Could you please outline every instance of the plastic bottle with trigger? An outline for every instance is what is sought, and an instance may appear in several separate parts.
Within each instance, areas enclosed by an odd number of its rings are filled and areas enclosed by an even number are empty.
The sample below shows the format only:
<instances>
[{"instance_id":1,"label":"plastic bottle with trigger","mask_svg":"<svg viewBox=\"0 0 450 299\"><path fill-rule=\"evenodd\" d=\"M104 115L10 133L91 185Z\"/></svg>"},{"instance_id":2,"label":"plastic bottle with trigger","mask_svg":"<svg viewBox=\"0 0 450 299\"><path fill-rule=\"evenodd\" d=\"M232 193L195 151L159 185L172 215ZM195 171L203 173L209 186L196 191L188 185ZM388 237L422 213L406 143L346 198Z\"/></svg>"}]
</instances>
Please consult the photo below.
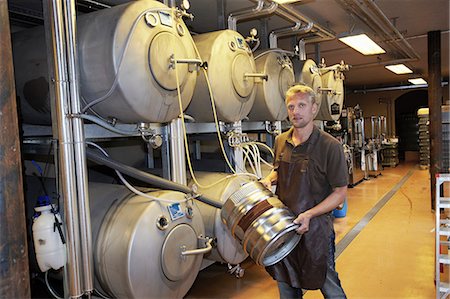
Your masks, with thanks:
<instances>
[{"instance_id":1,"label":"plastic bottle with trigger","mask_svg":"<svg viewBox=\"0 0 450 299\"><path fill-rule=\"evenodd\" d=\"M32 228L34 245L38 264L41 271L45 272L51 268L56 270L64 266L66 262L66 249L56 223L58 221L58 226L61 222L60 214L55 213L54 215L48 196L40 196L38 199L39 205L34 208L37 213L41 214L35 218L34 217Z\"/></svg>"}]
</instances>

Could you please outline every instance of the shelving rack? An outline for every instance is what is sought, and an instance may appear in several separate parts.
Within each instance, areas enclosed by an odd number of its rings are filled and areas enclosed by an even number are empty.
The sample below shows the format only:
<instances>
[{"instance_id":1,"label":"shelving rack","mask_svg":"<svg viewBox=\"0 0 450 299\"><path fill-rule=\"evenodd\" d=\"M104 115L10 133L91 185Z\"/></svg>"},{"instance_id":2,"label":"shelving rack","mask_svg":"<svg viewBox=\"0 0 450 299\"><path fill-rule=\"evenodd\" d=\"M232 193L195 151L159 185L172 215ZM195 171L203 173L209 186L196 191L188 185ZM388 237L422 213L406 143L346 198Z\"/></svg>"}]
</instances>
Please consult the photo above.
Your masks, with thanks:
<instances>
[{"instance_id":1,"label":"shelving rack","mask_svg":"<svg viewBox=\"0 0 450 299\"><path fill-rule=\"evenodd\" d=\"M445 197L445 192L441 194L441 189L446 187L444 183L450 183L450 174L438 173L440 174L436 174L436 205L435 209L436 217L436 275L435 279L436 281L436 299L443 299L450 298L450 258L450 254L449 250L450 246L450 219L447 217L443 219L441 217L441 210L450 209L450 197ZM441 273L441 267L447 268L444 274ZM441 274L445 276L441 278ZM443 191L448 191L448 189Z\"/></svg>"}]
</instances>

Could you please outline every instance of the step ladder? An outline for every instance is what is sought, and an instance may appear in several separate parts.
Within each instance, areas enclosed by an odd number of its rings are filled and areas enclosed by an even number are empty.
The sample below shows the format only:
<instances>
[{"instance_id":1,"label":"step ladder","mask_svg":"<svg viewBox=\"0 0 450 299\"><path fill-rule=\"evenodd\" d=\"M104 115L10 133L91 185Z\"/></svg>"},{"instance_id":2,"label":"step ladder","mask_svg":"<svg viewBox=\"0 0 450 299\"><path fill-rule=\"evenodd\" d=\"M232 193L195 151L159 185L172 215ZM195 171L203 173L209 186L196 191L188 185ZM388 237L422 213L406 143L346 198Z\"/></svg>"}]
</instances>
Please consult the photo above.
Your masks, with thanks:
<instances>
[{"instance_id":1,"label":"step ladder","mask_svg":"<svg viewBox=\"0 0 450 299\"><path fill-rule=\"evenodd\" d=\"M441 219L441 209L450 209L450 197L441 196L441 186L446 182L450 182L450 174L444 174L440 173L436 175L436 205L435 209L436 217L436 273L435 277L436 283L436 299L445 299L450 298L450 223L450 219ZM446 267L447 272L446 276L441 278L441 274L440 272L441 266ZM444 252L440 251L444 248Z\"/></svg>"}]
</instances>

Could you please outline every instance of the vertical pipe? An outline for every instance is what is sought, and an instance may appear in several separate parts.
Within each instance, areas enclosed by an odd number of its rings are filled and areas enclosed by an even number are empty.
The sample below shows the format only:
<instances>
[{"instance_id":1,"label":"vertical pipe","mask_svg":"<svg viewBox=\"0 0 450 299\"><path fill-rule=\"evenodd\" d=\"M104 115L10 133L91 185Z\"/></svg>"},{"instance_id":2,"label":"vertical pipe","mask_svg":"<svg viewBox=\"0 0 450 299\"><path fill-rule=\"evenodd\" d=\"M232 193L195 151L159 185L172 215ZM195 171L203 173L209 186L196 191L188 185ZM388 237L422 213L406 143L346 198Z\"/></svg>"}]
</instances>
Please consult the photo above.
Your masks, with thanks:
<instances>
[{"instance_id":1,"label":"vertical pipe","mask_svg":"<svg viewBox=\"0 0 450 299\"><path fill-rule=\"evenodd\" d=\"M442 114L441 110L442 102L441 71L441 36L440 31L432 31L428 33L428 96L429 116L430 126L429 124L430 138L430 161L431 183L431 207L433 210L435 206L436 184L436 174L441 172L442 166Z\"/></svg>"},{"instance_id":2,"label":"vertical pipe","mask_svg":"<svg viewBox=\"0 0 450 299\"><path fill-rule=\"evenodd\" d=\"M88 181L83 124L83 119L75 117L71 119L72 125L74 153L75 157L75 172L77 185L78 205L80 228L81 255L82 259L81 272L83 275L83 293L88 294L92 293L94 288L93 281L93 267L92 263L93 257L89 199L88 190ZM67 53L67 62L70 96L71 114L77 114L81 113L80 97L79 92L79 77L77 53L76 34L76 13L74 0L64 0L64 15L66 31Z\"/></svg>"},{"instance_id":3,"label":"vertical pipe","mask_svg":"<svg viewBox=\"0 0 450 299\"><path fill-rule=\"evenodd\" d=\"M235 147L233 148L234 162L234 166L236 173L241 173L246 172L245 167L242 147ZM239 136L243 135L242 134L242 122L240 121L236 121L238 122L233 123L233 131Z\"/></svg>"},{"instance_id":4,"label":"vertical pipe","mask_svg":"<svg viewBox=\"0 0 450 299\"><path fill-rule=\"evenodd\" d=\"M261 45L261 49L266 49L269 47L268 38L267 38L269 34L268 31L268 19L266 18L259 20L260 24L260 33L259 33Z\"/></svg>"},{"instance_id":5,"label":"vertical pipe","mask_svg":"<svg viewBox=\"0 0 450 299\"><path fill-rule=\"evenodd\" d=\"M226 29L225 12L226 14L226 4L225 0L216 0L217 4L217 14L218 18L217 19L217 26L218 30L221 30Z\"/></svg>"},{"instance_id":6,"label":"vertical pipe","mask_svg":"<svg viewBox=\"0 0 450 299\"><path fill-rule=\"evenodd\" d=\"M170 128L171 124L169 123L163 127L163 143L161 149L162 166L163 172L163 178L168 179L166 180L171 180L172 176L171 170L171 166L170 139L169 134L170 136Z\"/></svg>"},{"instance_id":7,"label":"vertical pipe","mask_svg":"<svg viewBox=\"0 0 450 299\"><path fill-rule=\"evenodd\" d=\"M54 97L56 113L57 127L57 133L59 149L59 162L61 189L61 196L64 201L64 217L66 233L67 259L67 263L65 268L66 278L68 285L68 296L74 298L82 296L82 291L80 277L80 260L81 256L80 247L79 223L73 148L73 138L71 128L71 121L68 117L70 114L68 77L66 68L67 64L65 48L64 23L62 3L58 0L44 2L44 14L48 16L44 21L50 23L47 27L51 32L46 33L47 38L51 38L53 49L48 49L48 53L51 87L54 91Z\"/></svg>"},{"instance_id":8,"label":"vertical pipe","mask_svg":"<svg viewBox=\"0 0 450 299\"><path fill-rule=\"evenodd\" d=\"M320 64L321 62L320 43L316 43L315 46L315 59L317 64Z\"/></svg>"},{"instance_id":9,"label":"vertical pipe","mask_svg":"<svg viewBox=\"0 0 450 299\"><path fill-rule=\"evenodd\" d=\"M30 293L28 256L24 201L22 179L21 155L20 150L17 112L13 70L9 21L7 4L7 0L0 0L0 128L0 298L30 298Z\"/></svg>"},{"instance_id":10,"label":"vertical pipe","mask_svg":"<svg viewBox=\"0 0 450 299\"><path fill-rule=\"evenodd\" d=\"M186 185L187 184L186 171L186 163L184 141L184 137L182 123L182 118L177 118L170 123L170 130L169 134L170 142L170 154L171 180L178 183Z\"/></svg>"}]
</instances>

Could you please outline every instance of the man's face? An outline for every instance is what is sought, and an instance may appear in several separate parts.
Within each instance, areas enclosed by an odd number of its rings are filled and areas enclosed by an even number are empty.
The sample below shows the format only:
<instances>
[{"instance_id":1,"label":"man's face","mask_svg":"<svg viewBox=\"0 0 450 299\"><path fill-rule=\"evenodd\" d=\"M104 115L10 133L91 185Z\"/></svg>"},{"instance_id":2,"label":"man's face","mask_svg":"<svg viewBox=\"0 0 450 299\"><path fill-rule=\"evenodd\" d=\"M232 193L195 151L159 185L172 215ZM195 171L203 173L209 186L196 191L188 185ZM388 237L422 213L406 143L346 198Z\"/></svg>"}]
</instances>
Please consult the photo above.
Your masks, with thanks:
<instances>
[{"instance_id":1,"label":"man's face","mask_svg":"<svg viewBox=\"0 0 450 299\"><path fill-rule=\"evenodd\" d=\"M287 104L288 116L290 121L295 128L303 128L307 125L313 121L315 113L317 112L317 103L312 104L309 95L304 93L298 93L290 98Z\"/></svg>"}]
</instances>

